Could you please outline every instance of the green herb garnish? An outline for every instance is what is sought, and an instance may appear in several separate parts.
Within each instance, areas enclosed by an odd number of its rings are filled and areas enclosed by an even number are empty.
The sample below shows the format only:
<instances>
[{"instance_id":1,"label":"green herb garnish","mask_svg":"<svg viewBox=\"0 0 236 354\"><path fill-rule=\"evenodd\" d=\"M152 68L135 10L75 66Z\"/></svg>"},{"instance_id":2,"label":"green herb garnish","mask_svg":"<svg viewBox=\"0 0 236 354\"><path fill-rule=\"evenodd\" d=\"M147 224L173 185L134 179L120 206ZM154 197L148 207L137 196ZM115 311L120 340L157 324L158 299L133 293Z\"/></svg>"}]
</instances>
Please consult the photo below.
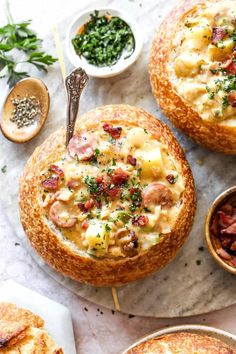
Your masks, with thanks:
<instances>
[{"instance_id":1,"label":"green herb garnish","mask_svg":"<svg viewBox=\"0 0 236 354\"><path fill-rule=\"evenodd\" d=\"M86 176L84 180L85 183L89 189L90 193L92 194L96 194L98 190L98 184L95 179L94 177Z\"/></svg>"},{"instance_id":2,"label":"green herb garnish","mask_svg":"<svg viewBox=\"0 0 236 354\"><path fill-rule=\"evenodd\" d=\"M6 173L7 167L7 165L4 165L1 169L2 174L3 173Z\"/></svg>"},{"instance_id":3,"label":"green herb garnish","mask_svg":"<svg viewBox=\"0 0 236 354\"><path fill-rule=\"evenodd\" d=\"M209 99L213 99L215 95L215 92L210 89L209 86L206 86L206 91L207 89Z\"/></svg>"},{"instance_id":4,"label":"green herb garnish","mask_svg":"<svg viewBox=\"0 0 236 354\"><path fill-rule=\"evenodd\" d=\"M223 98L222 103L222 108L224 109L228 107L229 106L228 97L226 94Z\"/></svg>"},{"instance_id":5,"label":"green herb garnish","mask_svg":"<svg viewBox=\"0 0 236 354\"><path fill-rule=\"evenodd\" d=\"M41 50L41 41L33 30L30 29L31 20L15 24L10 13L8 3L7 4L7 10L8 24L0 28L0 78L7 77L7 84L11 87L18 81L25 77L29 77L28 72L24 71L17 71L17 64L22 63L26 63L34 65L39 70L47 71L47 67L51 65L58 60ZM15 56L16 51L25 53L25 59L22 61L16 61Z\"/></svg>"},{"instance_id":6,"label":"green herb garnish","mask_svg":"<svg viewBox=\"0 0 236 354\"><path fill-rule=\"evenodd\" d=\"M105 229L108 233L109 232L111 231L111 227L107 224L105 224Z\"/></svg>"},{"instance_id":7,"label":"green herb garnish","mask_svg":"<svg viewBox=\"0 0 236 354\"><path fill-rule=\"evenodd\" d=\"M119 17L107 15L99 16L99 11L95 10L94 14L90 14L90 19L79 32L76 37L72 39L72 43L77 54L84 57L89 63L100 67L105 66L112 66L118 61L124 51L127 51L127 55L125 59L129 57L133 53L135 46L135 40L132 32L128 24Z\"/></svg>"},{"instance_id":8,"label":"green herb garnish","mask_svg":"<svg viewBox=\"0 0 236 354\"><path fill-rule=\"evenodd\" d=\"M118 219L124 223L124 224L128 223L131 217L131 215L124 211L120 211L118 214Z\"/></svg>"}]
</instances>

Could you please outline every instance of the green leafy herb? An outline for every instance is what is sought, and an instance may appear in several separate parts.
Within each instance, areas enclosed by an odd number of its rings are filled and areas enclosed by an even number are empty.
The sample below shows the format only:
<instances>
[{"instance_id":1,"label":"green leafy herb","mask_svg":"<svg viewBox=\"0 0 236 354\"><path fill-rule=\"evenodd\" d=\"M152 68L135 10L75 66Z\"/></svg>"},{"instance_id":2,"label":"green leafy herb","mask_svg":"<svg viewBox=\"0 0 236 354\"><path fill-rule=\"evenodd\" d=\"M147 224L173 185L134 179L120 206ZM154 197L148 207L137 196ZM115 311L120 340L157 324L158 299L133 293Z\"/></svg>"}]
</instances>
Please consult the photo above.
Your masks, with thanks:
<instances>
[{"instance_id":1,"label":"green leafy herb","mask_svg":"<svg viewBox=\"0 0 236 354\"><path fill-rule=\"evenodd\" d=\"M105 229L108 233L109 232L111 231L111 227L107 224L105 225Z\"/></svg>"},{"instance_id":2,"label":"green leafy herb","mask_svg":"<svg viewBox=\"0 0 236 354\"><path fill-rule=\"evenodd\" d=\"M124 211L120 211L118 214L118 219L122 221L124 224L128 223L131 217L131 215Z\"/></svg>"},{"instance_id":3,"label":"green leafy herb","mask_svg":"<svg viewBox=\"0 0 236 354\"><path fill-rule=\"evenodd\" d=\"M215 74L219 71L216 69L210 69L210 70L212 74Z\"/></svg>"},{"instance_id":4,"label":"green leafy herb","mask_svg":"<svg viewBox=\"0 0 236 354\"><path fill-rule=\"evenodd\" d=\"M215 92L210 89L209 86L206 86L206 91L207 89L209 99L214 99L215 95Z\"/></svg>"},{"instance_id":5,"label":"green leafy herb","mask_svg":"<svg viewBox=\"0 0 236 354\"><path fill-rule=\"evenodd\" d=\"M51 65L58 60L40 50L42 41L38 38L36 33L30 28L31 20L20 23L14 23L10 13L7 5L7 15L9 23L6 25L0 28L0 78L7 77L7 84L11 87L17 82L22 79L29 76L26 71L18 71L16 67L20 63L28 63L34 65L38 69L47 72L47 67ZM22 61L15 60L16 50L25 53L26 58Z\"/></svg>"},{"instance_id":6,"label":"green leafy herb","mask_svg":"<svg viewBox=\"0 0 236 354\"><path fill-rule=\"evenodd\" d=\"M128 24L118 17L109 15L99 16L99 11L95 11L94 14L90 14L90 19L79 31L75 38L72 39L72 43L77 54L84 57L89 63L100 67L103 66L112 66L118 61L125 49L127 52L126 60L133 52L135 47L135 40L132 32Z\"/></svg>"},{"instance_id":7,"label":"green leafy herb","mask_svg":"<svg viewBox=\"0 0 236 354\"><path fill-rule=\"evenodd\" d=\"M223 98L222 103L222 108L224 109L228 107L229 106L228 97L226 94Z\"/></svg>"},{"instance_id":8,"label":"green leafy herb","mask_svg":"<svg viewBox=\"0 0 236 354\"><path fill-rule=\"evenodd\" d=\"M97 147L95 150L95 155L96 157L100 155L100 151Z\"/></svg>"},{"instance_id":9,"label":"green leafy herb","mask_svg":"<svg viewBox=\"0 0 236 354\"><path fill-rule=\"evenodd\" d=\"M234 30L233 34L231 36L232 40L236 42L236 30Z\"/></svg>"},{"instance_id":10,"label":"green leafy herb","mask_svg":"<svg viewBox=\"0 0 236 354\"><path fill-rule=\"evenodd\" d=\"M4 165L1 169L2 174L3 173L6 173L7 167L7 165Z\"/></svg>"},{"instance_id":11,"label":"green leafy herb","mask_svg":"<svg viewBox=\"0 0 236 354\"><path fill-rule=\"evenodd\" d=\"M89 189L90 193L92 194L96 194L98 190L98 184L95 179L94 177L86 176L84 180L85 183Z\"/></svg>"}]
</instances>

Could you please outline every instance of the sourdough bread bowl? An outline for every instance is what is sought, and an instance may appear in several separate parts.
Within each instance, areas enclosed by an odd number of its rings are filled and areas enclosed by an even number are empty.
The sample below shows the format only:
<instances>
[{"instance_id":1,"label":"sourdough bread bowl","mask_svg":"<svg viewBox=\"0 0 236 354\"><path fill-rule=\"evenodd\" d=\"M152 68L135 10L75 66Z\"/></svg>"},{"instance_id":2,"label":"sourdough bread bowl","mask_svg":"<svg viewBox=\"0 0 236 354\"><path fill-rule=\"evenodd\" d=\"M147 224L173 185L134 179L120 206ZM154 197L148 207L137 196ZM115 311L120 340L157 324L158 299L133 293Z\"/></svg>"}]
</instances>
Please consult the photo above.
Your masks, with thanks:
<instances>
[{"instance_id":1,"label":"sourdough bread bowl","mask_svg":"<svg viewBox=\"0 0 236 354\"><path fill-rule=\"evenodd\" d=\"M20 208L22 225L32 245L41 257L56 270L78 281L88 283L95 286L118 286L143 277L165 266L175 255L186 239L193 221L195 209L195 197L193 177L182 150L167 126L143 110L125 105L109 105L92 110L78 118L74 135L65 149L65 132L63 128L50 135L42 145L37 148L26 164L20 183Z\"/></svg>"},{"instance_id":2,"label":"sourdough bread bowl","mask_svg":"<svg viewBox=\"0 0 236 354\"><path fill-rule=\"evenodd\" d=\"M153 92L160 106L169 119L180 129L196 141L211 149L228 154L236 154L236 64L235 59L236 53L235 49L236 45L236 2L232 0L183 0L166 18L156 33L152 44L149 68L150 78Z\"/></svg>"},{"instance_id":3,"label":"sourdough bread bowl","mask_svg":"<svg viewBox=\"0 0 236 354\"><path fill-rule=\"evenodd\" d=\"M126 354L187 354L217 354L215 353L224 354L235 354L236 350L230 347L226 344L220 340L208 336L184 332L180 332L178 333L170 334L158 337L147 341L140 344L129 350Z\"/></svg>"}]
</instances>

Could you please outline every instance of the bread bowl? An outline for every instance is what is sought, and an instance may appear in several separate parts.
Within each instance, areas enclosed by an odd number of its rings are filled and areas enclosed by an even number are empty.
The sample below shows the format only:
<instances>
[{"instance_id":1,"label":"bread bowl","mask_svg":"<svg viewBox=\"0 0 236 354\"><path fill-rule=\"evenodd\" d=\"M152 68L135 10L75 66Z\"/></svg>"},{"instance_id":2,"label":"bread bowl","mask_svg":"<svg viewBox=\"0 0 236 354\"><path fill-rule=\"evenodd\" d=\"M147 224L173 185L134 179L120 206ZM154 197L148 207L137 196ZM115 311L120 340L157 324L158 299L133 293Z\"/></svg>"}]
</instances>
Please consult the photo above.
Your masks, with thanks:
<instances>
[{"instance_id":1,"label":"bread bowl","mask_svg":"<svg viewBox=\"0 0 236 354\"><path fill-rule=\"evenodd\" d=\"M214 354L218 353L223 354L235 354L236 350L230 347L226 344L220 340L209 336L190 333L184 332L179 332L158 337L141 343L126 352L126 354L166 354L206 354Z\"/></svg>"},{"instance_id":2,"label":"bread bowl","mask_svg":"<svg viewBox=\"0 0 236 354\"><path fill-rule=\"evenodd\" d=\"M62 349L58 347L48 333L44 328L44 321L37 315L26 309L20 308L13 304L3 302L5 303L0 303L0 353L11 354L21 353L24 354L63 354Z\"/></svg>"},{"instance_id":3,"label":"bread bowl","mask_svg":"<svg viewBox=\"0 0 236 354\"><path fill-rule=\"evenodd\" d=\"M76 280L98 286L116 286L144 277L166 265L175 255L184 242L192 225L195 209L195 197L193 177L182 150L167 126L143 110L124 105L109 105L92 110L79 118L76 125L74 134L66 150L65 145L65 132L63 128L50 135L43 144L37 148L26 164L20 183L20 208L22 225L32 245L48 264L58 271Z\"/></svg>"},{"instance_id":4,"label":"bread bowl","mask_svg":"<svg viewBox=\"0 0 236 354\"><path fill-rule=\"evenodd\" d=\"M155 35L152 46L149 66L150 78L153 92L160 106L169 119L180 129L196 141L212 149L228 154L236 154L236 66L235 62L236 32L236 25L234 18L236 11L236 4L234 0L183 0L167 17L161 25Z\"/></svg>"}]
</instances>

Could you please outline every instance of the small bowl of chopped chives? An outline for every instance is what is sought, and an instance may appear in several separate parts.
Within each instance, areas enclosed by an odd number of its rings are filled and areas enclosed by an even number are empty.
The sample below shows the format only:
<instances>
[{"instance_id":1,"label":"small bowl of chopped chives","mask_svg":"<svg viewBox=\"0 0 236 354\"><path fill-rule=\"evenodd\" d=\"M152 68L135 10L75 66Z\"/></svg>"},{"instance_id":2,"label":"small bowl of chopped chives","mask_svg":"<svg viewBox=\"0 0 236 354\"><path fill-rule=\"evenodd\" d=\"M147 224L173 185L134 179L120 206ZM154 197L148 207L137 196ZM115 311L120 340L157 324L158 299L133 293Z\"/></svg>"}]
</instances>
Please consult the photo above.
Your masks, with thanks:
<instances>
[{"instance_id":1,"label":"small bowl of chopped chives","mask_svg":"<svg viewBox=\"0 0 236 354\"><path fill-rule=\"evenodd\" d=\"M114 76L121 73L133 64L137 59L141 51L143 42L141 33L137 23L124 13L119 10L108 8L101 8L97 10L91 10L78 14L72 21L68 29L66 39L66 47L67 55L71 63L76 67L81 66L90 76L102 78L106 78Z\"/></svg>"},{"instance_id":2,"label":"small bowl of chopped chives","mask_svg":"<svg viewBox=\"0 0 236 354\"><path fill-rule=\"evenodd\" d=\"M48 115L50 103L50 98L48 90L45 84L38 78L29 77L21 80L14 86L8 95L3 106L1 117L0 126L2 132L5 137L15 143L23 143L29 141L39 133Z\"/></svg>"}]
</instances>

